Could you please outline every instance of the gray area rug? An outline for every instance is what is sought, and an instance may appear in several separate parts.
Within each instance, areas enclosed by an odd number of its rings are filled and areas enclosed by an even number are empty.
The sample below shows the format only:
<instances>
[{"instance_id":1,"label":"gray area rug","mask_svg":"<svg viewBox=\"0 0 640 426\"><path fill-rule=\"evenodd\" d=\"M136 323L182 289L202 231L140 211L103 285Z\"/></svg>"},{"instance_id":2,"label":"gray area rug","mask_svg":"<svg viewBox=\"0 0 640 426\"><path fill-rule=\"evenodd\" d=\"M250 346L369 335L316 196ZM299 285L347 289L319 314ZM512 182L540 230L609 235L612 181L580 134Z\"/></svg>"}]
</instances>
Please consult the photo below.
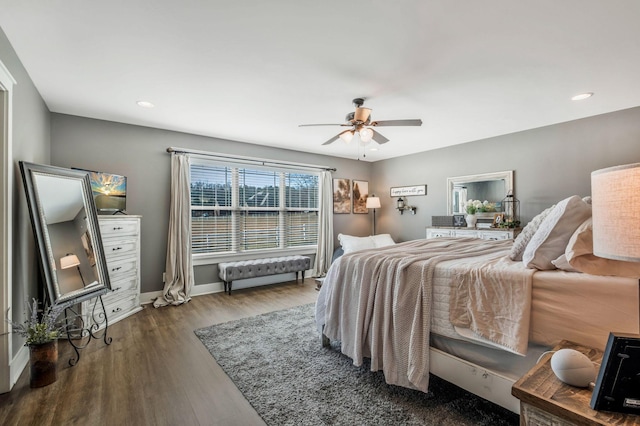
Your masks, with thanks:
<instances>
[{"instance_id":1,"label":"gray area rug","mask_svg":"<svg viewBox=\"0 0 640 426\"><path fill-rule=\"evenodd\" d=\"M385 384L382 372L370 372L368 363L356 368L349 358L341 354L338 347L322 348L314 323L314 306L311 304L199 329L194 332L268 425L518 425L519 417L513 413L467 392L434 376L430 378L430 394Z\"/></svg>"}]
</instances>

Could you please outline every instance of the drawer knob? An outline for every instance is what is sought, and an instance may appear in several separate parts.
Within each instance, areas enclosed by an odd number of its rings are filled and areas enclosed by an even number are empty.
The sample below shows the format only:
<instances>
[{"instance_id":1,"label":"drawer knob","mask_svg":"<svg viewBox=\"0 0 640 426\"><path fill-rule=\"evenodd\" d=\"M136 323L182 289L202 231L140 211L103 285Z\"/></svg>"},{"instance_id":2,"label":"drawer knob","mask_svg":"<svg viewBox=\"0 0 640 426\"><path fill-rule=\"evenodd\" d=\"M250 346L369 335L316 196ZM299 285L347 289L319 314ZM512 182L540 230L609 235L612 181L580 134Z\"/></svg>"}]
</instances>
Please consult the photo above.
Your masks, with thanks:
<instances>
[{"instance_id":1,"label":"drawer knob","mask_svg":"<svg viewBox=\"0 0 640 426\"><path fill-rule=\"evenodd\" d=\"M120 250L123 248L121 247L116 247L111 249L113 250L111 251L115 251Z\"/></svg>"},{"instance_id":2,"label":"drawer knob","mask_svg":"<svg viewBox=\"0 0 640 426\"><path fill-rule=\"evenodd\" d=\"M123 229L123 227L113 227L113 229L114 231Z\"/></svg>"},{"instance_id":3,"label":"drawer knob","mask_svg":"<svg viewBox=\"0 0 640 426\"><path fill-rule=\"evenodd\" d=\"M123 268L121 267L115 267L117 268L112 268L112 272L118 271L119 270Z\"/></svg>"},{"instance_id":4,"label":"drawer knob","mask_svg":"<svg viewBox=\"0 0 640 426\"><path fill-rule=\"evenodd\" d=\"M112 313L116 313L122 310L121 307L116 308L118 309L114 309L113 308Z\"/></svg>"},{"instance_id":5,"label":"drawer knob","mask_svg":"<svg viewBox=\"0 0 640 426\"><path fill-rule=\"evenodd\" d=\"M121 288L122 287L118 287L113 289L112 288L112 292L115 292L120 290Z\"/></svg>"}]
</instances>

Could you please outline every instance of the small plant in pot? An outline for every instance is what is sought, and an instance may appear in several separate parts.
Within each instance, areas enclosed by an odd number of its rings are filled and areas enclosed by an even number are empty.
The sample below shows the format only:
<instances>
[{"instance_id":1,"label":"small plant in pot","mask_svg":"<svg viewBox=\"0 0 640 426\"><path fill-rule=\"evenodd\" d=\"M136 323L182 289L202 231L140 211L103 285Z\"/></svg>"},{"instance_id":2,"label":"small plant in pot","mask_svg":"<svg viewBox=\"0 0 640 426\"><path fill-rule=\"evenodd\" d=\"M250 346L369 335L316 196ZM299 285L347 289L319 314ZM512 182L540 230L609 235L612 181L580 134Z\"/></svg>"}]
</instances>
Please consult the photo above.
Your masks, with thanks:
<instances>
[{"instance_id":1,"label":"small plant in pot","mask_svg":"<svg viewBox=\"0 0 640 426\"><path fill-rule=\"evenodd\" d=\"M26 339L25 346L29 346L30 354L30 387L36 387L45 386L57 380L57 365L58 355L57 340L63 328L55 322L64 309L60 307L48 307L40 314L38 307L38 301L34 298L32 304L25 302L26 311L24 316L28 317L21 324L8 319L13 332Z\"/></svg>"}]
</instances>

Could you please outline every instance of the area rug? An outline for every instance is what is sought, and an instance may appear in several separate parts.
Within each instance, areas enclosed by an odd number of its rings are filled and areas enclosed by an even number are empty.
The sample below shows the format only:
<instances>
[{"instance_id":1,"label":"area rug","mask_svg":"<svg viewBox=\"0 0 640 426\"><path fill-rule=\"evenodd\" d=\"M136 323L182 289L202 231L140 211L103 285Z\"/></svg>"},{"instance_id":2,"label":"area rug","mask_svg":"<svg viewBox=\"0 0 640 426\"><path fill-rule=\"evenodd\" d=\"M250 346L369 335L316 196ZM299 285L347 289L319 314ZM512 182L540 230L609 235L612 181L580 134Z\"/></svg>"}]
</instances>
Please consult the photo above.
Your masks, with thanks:
<instances>
[{"instance_id":1,"label":"area rug","mask_svg":"<svg viewBox=\"0 0 640 426\"><path fill-rule=\"evenodd\" d=\"M268 425L518 425L519 417L513 413L467 392L434 376L430 380L429 394L386 384L382 372L370 372L368 363L356 368L350 359L340 353L339 347L323 348L314 325L314 306L310 304L199 329L195 333L246 398Z\"/></svg>"}]
</instances>

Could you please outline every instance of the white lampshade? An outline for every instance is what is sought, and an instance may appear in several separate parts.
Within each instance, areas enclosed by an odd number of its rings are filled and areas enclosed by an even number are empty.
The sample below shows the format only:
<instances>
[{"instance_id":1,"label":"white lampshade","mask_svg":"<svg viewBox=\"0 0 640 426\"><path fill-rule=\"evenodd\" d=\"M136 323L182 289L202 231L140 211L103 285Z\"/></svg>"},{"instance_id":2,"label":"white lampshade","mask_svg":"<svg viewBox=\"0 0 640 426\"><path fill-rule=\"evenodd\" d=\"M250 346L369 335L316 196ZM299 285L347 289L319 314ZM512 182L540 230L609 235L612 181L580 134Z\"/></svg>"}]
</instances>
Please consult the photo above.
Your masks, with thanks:
<instances>
[{"instance_id":1,"label":"white lampshade","mask_svg":"<svg viewBox=\"0 0 640 426\"><path fill-rule=\"evenodd\" d=\"M354 135L353 131L349 130L345 130L347 131L342 132L339 136L344 142L349 143L352 139Z\"/></svg>"},{"instance_id":2,"label":"white lampshade","mask_svg":"<svg viewBox=\"0 0 640 426\"><path fill-rule=\"evenodd\" d=\"M593 250L595 255L599 257L618 260L640 262L640 163L607 168L595 171L591 175L593 220Z\"/></svg>"},{"instance_id":3,"label":"white lampshade","mask_svg":"<svg viewBox=\"0 0 640 426\"><path fill-rule=\"evenodd\" d=\"M65 256L60 259L60 265L61 269L65 269L80 265L80 262L77 256L73 254L70 254Z\"/></svg>"},{"instance_id":4,"label":"white lampshade","mask_svg":"<svg viewBox=\"0 0 640 426\"><path fill-rule=\"evenodd\" d=\"M366 208L380 208L381 206L380 202L380 198L375 196L371 196L366 199Z\"/></svg>"},{"instance_id":5,"label":"white lampshade","mask_svg":"<svg viewBox=\"0 0 640 426\"><path fill-rule=\"evenodd\" d=\"M371 140L373 136L373 130L369 128L362 128L359 132L360 138L362 142L366 143L370 141L372 141Z\"/></svg>"}]
</instances>

